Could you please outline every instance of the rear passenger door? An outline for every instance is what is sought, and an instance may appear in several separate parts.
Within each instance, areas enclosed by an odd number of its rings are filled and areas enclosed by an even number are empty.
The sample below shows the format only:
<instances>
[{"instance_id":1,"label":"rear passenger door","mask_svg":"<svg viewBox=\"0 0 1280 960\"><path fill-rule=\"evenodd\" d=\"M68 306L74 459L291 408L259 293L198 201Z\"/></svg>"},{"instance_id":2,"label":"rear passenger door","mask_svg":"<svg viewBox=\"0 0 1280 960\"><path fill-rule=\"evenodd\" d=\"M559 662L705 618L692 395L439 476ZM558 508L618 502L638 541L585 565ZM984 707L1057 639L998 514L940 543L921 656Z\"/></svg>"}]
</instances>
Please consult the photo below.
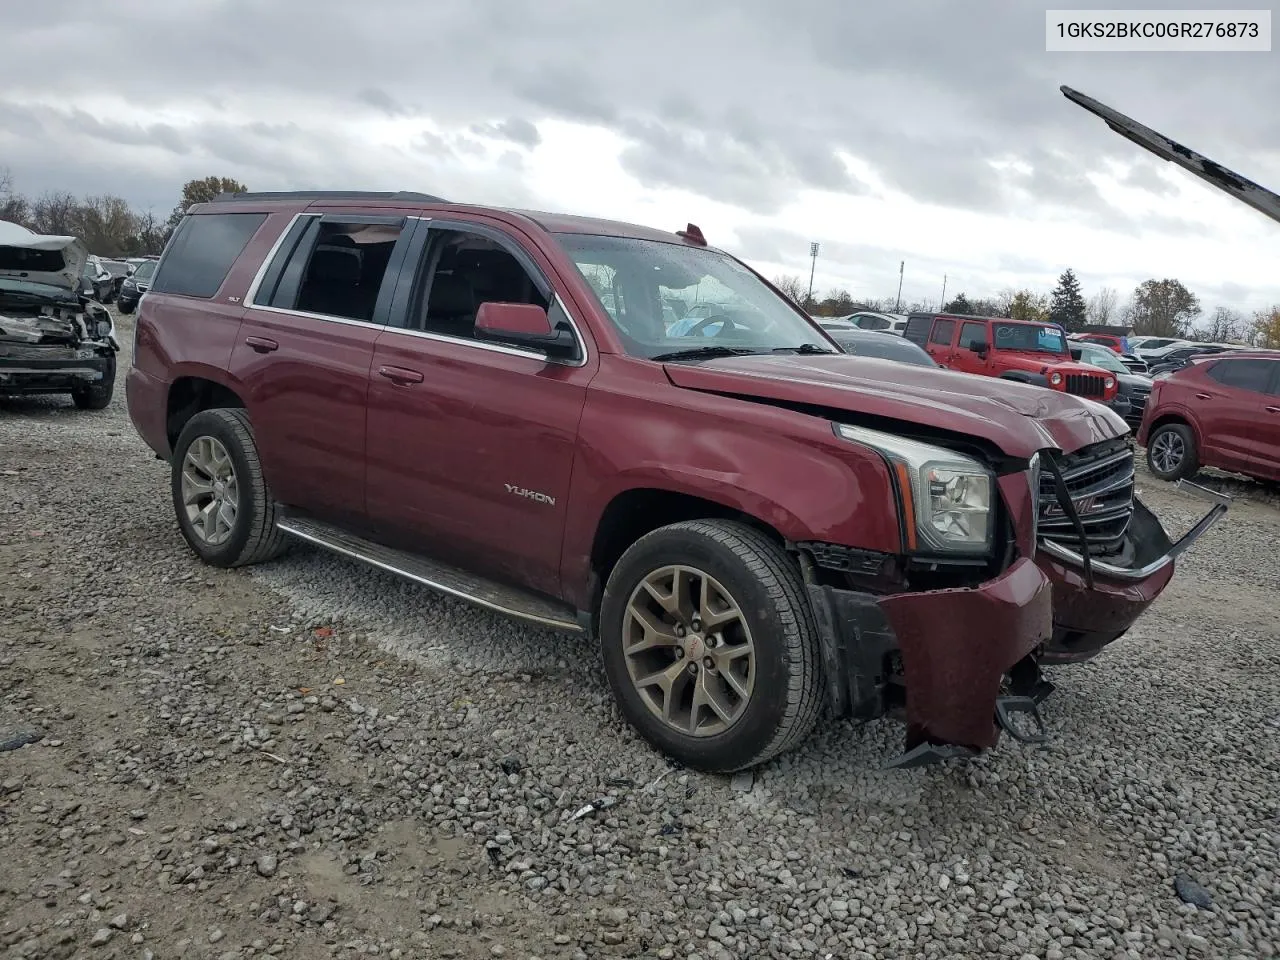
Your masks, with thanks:
<instances>
[{"instance_id":1,"label":"rear passenger door","mask_svg":"<svg viewBox=\"0 0 1280 960\"><path fill-rule=\"evenodd\" d=\"M365 411L374 343L383 328L404 252L419 221L396 213L373 215L308 211L296 217L250 289L239 337L232 354L231 371L241 381L245 402L256 433L265 476L275 496L281 501L338 522L357 525L365 521Z\"/></svg>"},{"instance_id":2,"label":"rear passenger door","mask_svg":"<svg viewBox=\"0 0 1280 960\"><path fill-rule=\"evenodd\" d=\"M1276 398L1269 393L1273 386L1277 361L1260 358L1223 359L1209 362L1203 381L1198 382L1187 400L1196 410L1204 446L1224 468L1252 472L1273 468L1277 454L1272 445L1273 437L1269 429L1280 417L1267 411L1266 406L1276 406Z\"/></svg>"},{"instance_id":3,"label":"rear passenger door","mask_svg":"<svg viewBox=\"0 0 1280 960\"><path fill-rule=\"evenodd\" d=\"M950 368L955 368L956 352L953 344L956 332L956 320L939 318L934 321L926 349L940 365Z\"/></svg>"},{"instance_id":4,"label":"rear passenger door","mask_svg":"<svg viewBox=\"0 0 1280 960\"><path fill-rule=\"evenodd\" d=\"M579 423L596 360L555 292L551 267L532 244L492 225L462 220L435 221L415 239L413 284L401 308L398 292L395 322L376 340L368 405L368 509L383 541L423 551L480 573L553 596L560 596L560 558ZM577 358L553 360L535 350L476 337L475 315L483 302L534 303L548 309L551 321L571 326L580 344Z\"/></svg>"}]
</instances>

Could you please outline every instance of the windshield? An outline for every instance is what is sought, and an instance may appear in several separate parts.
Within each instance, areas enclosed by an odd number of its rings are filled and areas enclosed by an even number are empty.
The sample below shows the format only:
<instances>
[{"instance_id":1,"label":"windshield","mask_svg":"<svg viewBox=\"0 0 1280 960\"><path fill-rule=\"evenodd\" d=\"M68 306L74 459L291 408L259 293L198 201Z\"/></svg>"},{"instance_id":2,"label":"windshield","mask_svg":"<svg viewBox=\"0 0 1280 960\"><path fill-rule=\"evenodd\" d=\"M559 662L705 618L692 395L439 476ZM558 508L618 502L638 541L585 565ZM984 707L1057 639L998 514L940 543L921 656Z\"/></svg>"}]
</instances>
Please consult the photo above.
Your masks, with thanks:
<instances>
[{"instance_id":1,"label":"windshield","mask_svg":"<svg viewBox=\"0 0 1280 960\"><path fill-rule=\"evenodd\" d=\"M152 261L148 260L138 265L132 275L135 280L142 280L149 279L155 269L156 261Z\"/></svg>"},{"instance_id":2,"label":"windshield","mask_svg":"<svg viewBox=\"0 0 1280 960\"><path fill-rule=\"evenodd\" d=\"M1129 371L1114 352L1104 347L1082 346L1081 351L1081 360L1086 363L1109 371L1114 373L1127 374Z\"/></svg>"},{"instance_id":3,"label":"windshield","mask_svg":"<svg viewBox=\"0 0 1280 960\"><path fill-rule=\"evenodd\" d=\"M996 349L1046 353L1069 356L1065 336L1059 328L1052 326L1027 323L992 323Z\"/></svg>"},{"instance_id":4,"label":"windshield","mask_svg":"<svg viewBox=\"0 0 1280 960\"><path fill-rule=\"evenodd\" d=\"M823 334L747 268L725 254L705 248L642 239L562 233L556 236L621 334L628 354L653 360L688 350L703 348L697 356L713 356L716 348L743 353L797 350L807 345L836 353L836 349Z\"/></svg>"}]
</instances>

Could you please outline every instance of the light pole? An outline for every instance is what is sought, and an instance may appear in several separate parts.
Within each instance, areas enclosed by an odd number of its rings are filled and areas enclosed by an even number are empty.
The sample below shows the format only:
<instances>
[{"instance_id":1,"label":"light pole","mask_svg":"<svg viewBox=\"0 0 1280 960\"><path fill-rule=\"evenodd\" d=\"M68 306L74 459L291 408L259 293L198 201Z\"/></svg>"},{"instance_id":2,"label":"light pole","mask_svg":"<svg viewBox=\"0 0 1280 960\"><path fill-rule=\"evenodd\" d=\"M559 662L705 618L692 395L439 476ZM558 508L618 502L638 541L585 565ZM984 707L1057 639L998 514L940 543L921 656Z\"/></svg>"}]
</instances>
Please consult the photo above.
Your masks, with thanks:
<instances>
[{"instance_id":1,"label":"light pole","mask_svg":"<svg viewBox=\"0 0 1280 960\"><path fill-rule=\"evenodd\" d=\"M901 298L905 261L900 261L900 279L897 297L895 305L895 313L900 312Z\"/></svg>"},{"instance_id":2,"label":"light pole","mask_svg":"<svg viewBox=\"0 0 1280 960\"><path fill-rule=\"evenodd\" d=\"M946 275L944 274L942 289L942 301L939 307L939 311L945 310L945 293L947 281Z\"/></svg>"},{"instance_id":3,"label":"light pole","mask_svg":"<svg viewBox=\"0 0 1280 960\"><path fill-rule=\"evenodd\" d=\"M814 277L814 272L816 268L816 258L819 252L819 242L811 242L810 246L811 266L811 273L806 301L806 311L811 312L812 308L812 296Z\"/></svg>"}]
</instances>

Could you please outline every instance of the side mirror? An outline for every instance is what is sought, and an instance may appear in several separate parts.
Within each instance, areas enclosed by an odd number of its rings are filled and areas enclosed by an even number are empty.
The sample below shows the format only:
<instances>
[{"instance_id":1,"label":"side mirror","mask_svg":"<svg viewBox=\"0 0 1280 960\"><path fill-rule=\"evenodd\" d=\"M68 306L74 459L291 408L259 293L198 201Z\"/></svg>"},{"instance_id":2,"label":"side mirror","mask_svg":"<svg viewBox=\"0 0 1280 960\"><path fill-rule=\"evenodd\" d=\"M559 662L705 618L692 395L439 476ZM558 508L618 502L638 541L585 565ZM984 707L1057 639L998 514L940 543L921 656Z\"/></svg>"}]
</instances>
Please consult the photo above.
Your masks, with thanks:
<instances>
[{"instance_id":1,"label":"side mirror","mask_svg":"<svg viewBox=\"0 0 1280 960\"><path fill-rule=\"evenodd\" d=\"M986 341L974 341L970 346L970 350L980 357L985 357L988 352L988 345Z\"/></svg>"},{"instance_id":2,"label":"side mirror","mask_svg":"<svg viewBox=\"0 0 1280 960\"><path fill-rule=\"evenodd\" d=\"M566 323L553 327L547 310L535 304L500 302L485 302L479 306L474 327L479 336L545 352L548 356L571 357L577 355L578 347L576 337Z\"/></svg>"}]
</instances>

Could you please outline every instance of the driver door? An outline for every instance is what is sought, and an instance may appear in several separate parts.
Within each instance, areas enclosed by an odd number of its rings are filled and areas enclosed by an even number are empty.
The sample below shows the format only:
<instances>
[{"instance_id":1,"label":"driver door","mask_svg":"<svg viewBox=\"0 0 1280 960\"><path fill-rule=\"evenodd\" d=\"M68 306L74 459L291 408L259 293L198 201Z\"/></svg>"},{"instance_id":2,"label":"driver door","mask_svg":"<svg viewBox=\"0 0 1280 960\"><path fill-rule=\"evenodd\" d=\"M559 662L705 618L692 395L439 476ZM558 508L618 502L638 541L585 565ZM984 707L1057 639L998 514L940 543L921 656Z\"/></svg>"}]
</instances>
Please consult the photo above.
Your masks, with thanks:
<instances>
[{"instance_id":1,"label":"driver door","mask_svg":"<svg viewBox=\"0 0 1280 960\"><path fill-rule=\"evenodd\" d=\"M962 324L952 366L953 369L969 373L980 374L985 373L986 361L985 355L980 355L978 351L982 349L984 354L987 347L987 323L968 321Z\"/></svg>"}]
</instances>

